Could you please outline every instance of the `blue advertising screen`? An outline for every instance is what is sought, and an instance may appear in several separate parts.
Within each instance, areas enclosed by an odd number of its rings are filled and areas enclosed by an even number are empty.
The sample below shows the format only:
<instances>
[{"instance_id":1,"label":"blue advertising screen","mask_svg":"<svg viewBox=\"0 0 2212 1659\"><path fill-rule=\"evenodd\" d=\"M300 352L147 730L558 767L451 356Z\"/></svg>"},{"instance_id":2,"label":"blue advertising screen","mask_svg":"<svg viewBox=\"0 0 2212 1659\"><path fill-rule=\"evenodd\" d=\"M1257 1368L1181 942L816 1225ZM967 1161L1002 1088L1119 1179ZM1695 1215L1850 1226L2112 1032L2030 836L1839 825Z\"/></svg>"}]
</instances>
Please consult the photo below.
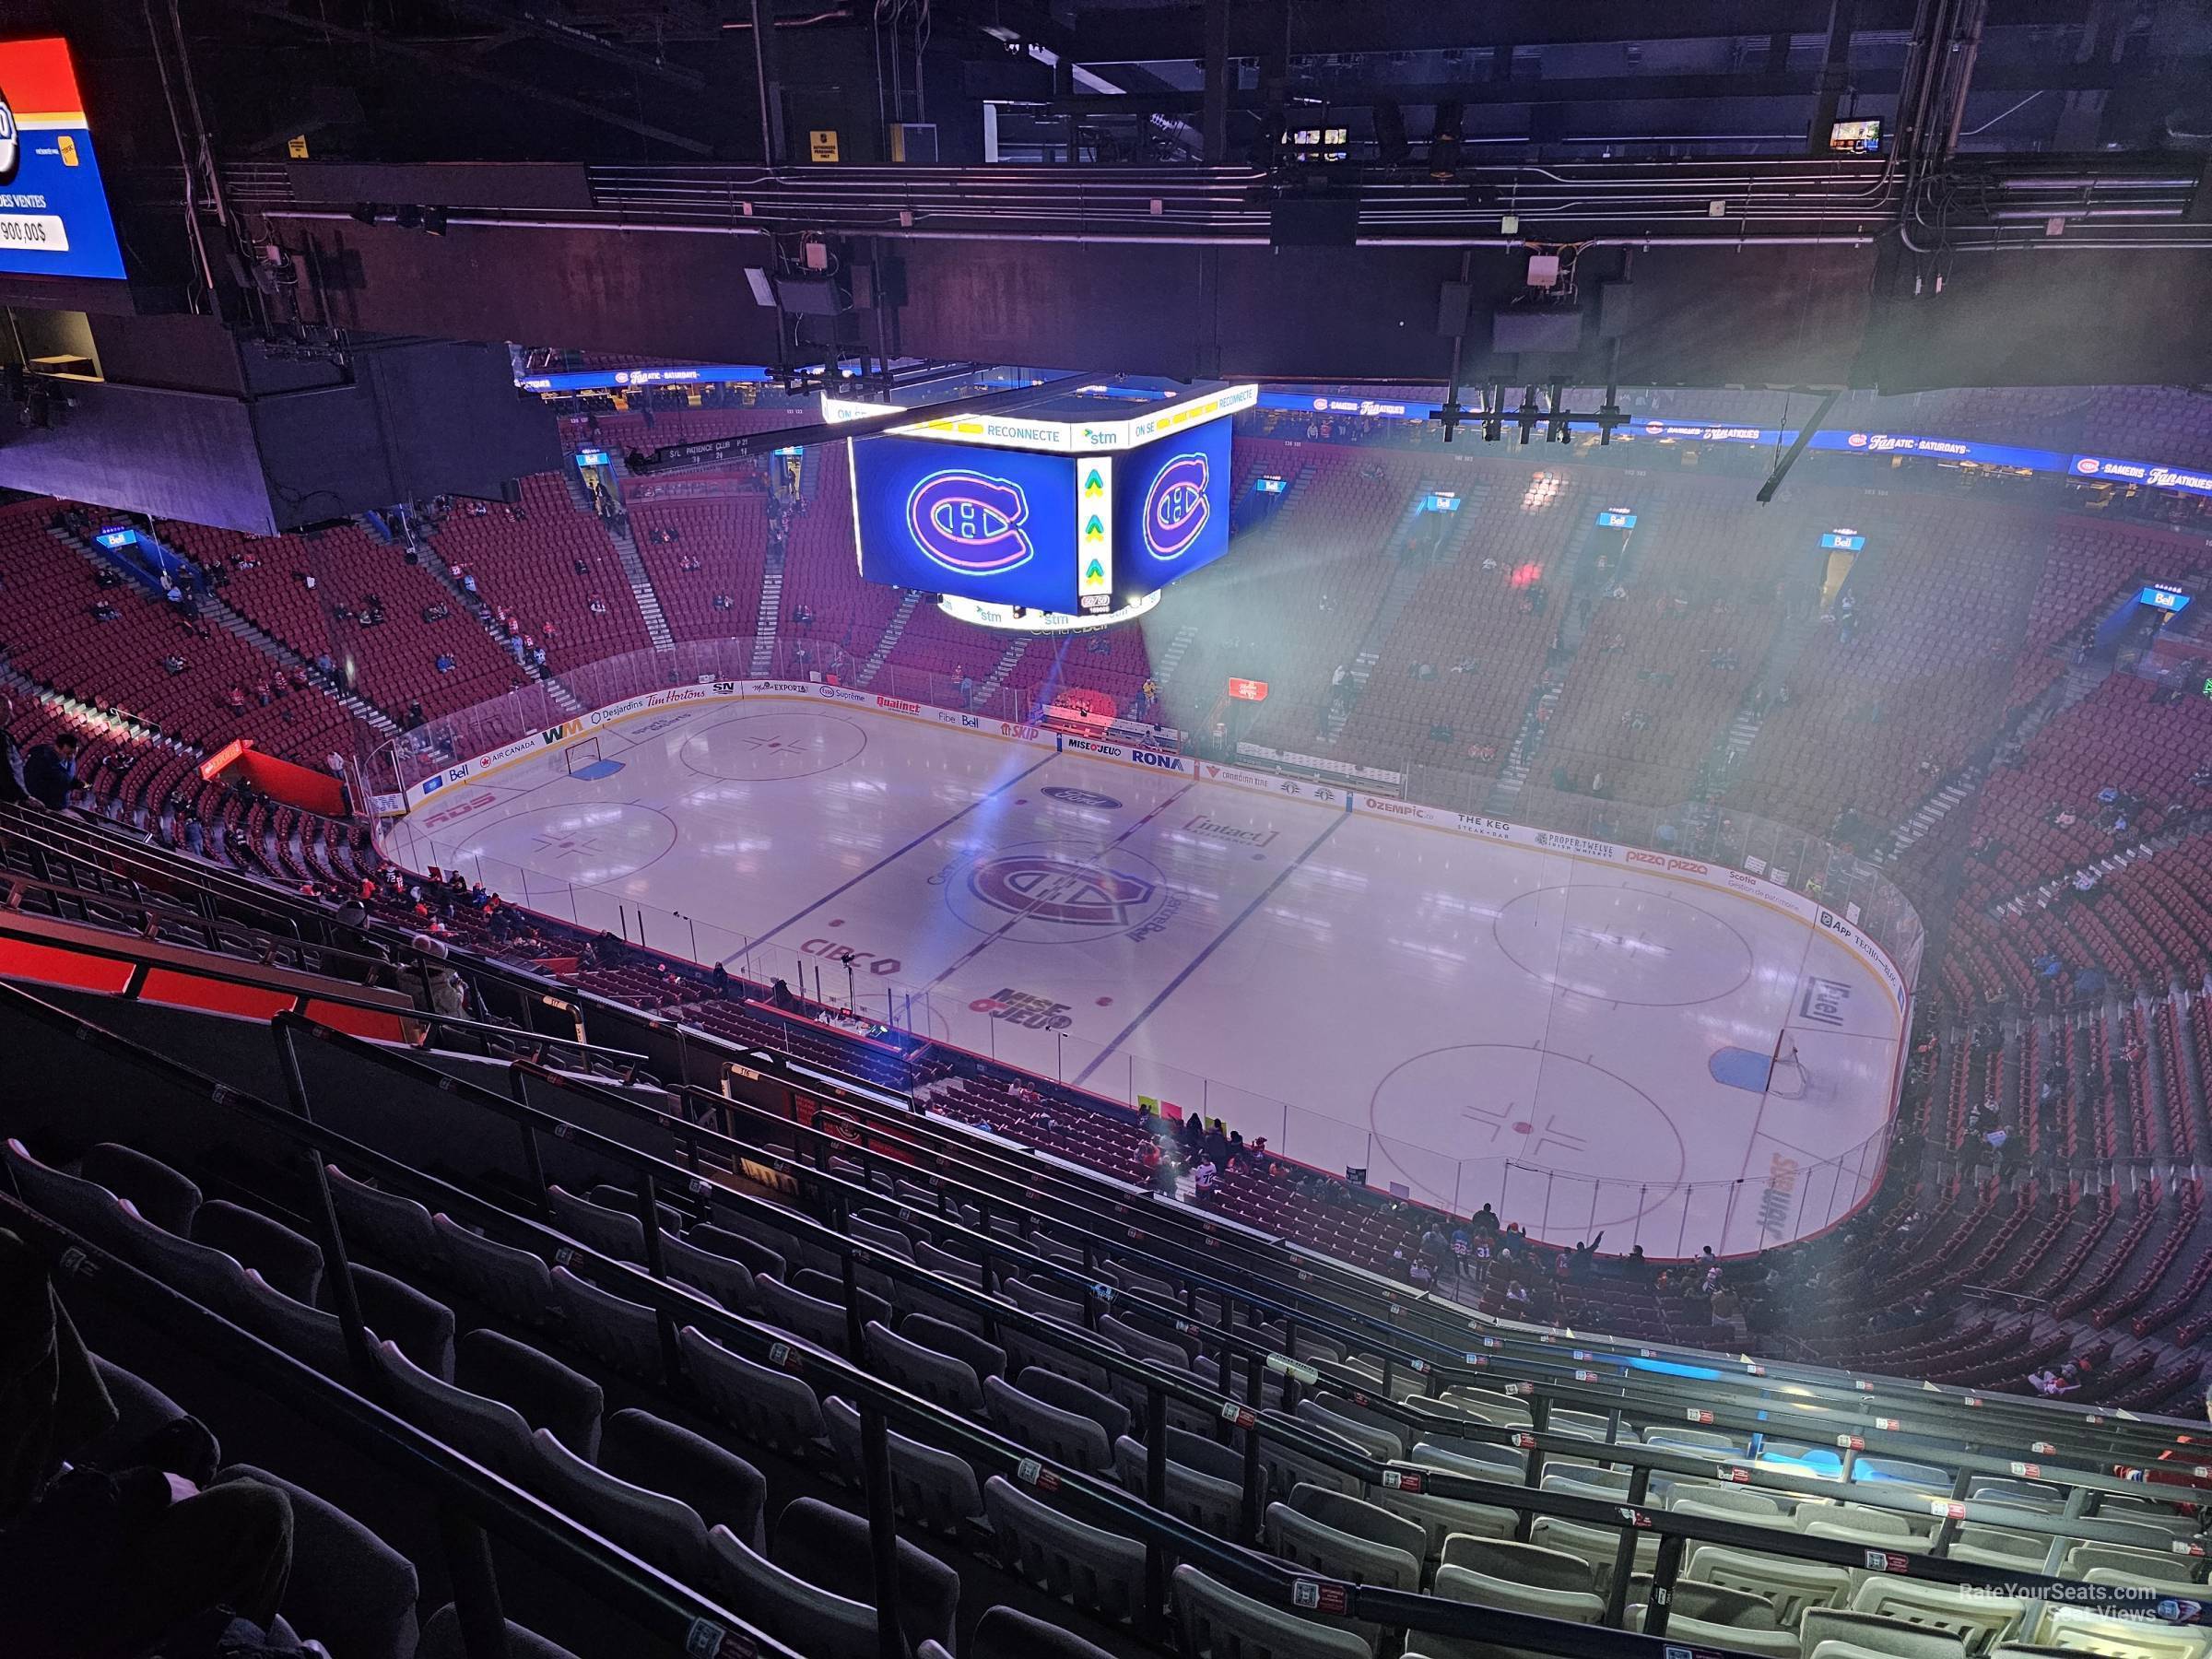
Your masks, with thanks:
<instances>
[{"instance_id":1,"label":"blue advertising screen","mask_svg":"<svg viewBox=\"0 0 2212 1659\"><path fill-rule=\"evenodd\" d=\"M2192 595L2176 589L2161 585L2145 585L2138 594L2138 603L2176 614L2188 607L2192 601Z\"/></svg>"},{"instance_id":2,"label":"blue advertising screen","mask_svg":"<svg viewBox=\"0 0 2212 1659\"><path fill-rule=\"evenodd\" d=\"M1152 592L1212 562L1229 550L1230 420L1210 420L1113 458L1115 594L1126 597Z\"/></svg>"},{"instance_id":3,"label":"blue advertising screen","mask_svg":"<svg viewBox=\"0 0 2212 1659\"><path fill-rule=\"evenodd\" d=\"M122 278L124 271L66 41L56 37L0 42L0 272L73 277Z\"/></svg>"},{"instance_id":4,"label":"blue advertising screen","mask_svg":"<svg viewBox=\"0 0 2212 1659\"><path fill-rule=\"evenodd\" d=\"M1866 538L1863 534L1851 529L1840 528L1824 533L1820 538L1820 546L1823 549L1858 551L1864 549Z\"/></svg>"},{"instance_id":5,"label":"blue advertising screen","mask_svg":"<svg viewBox=\"0 0 2212 1659\"><path fill-rule=\"evenodd\" d=\"M1597 527L1632 529L1637 525L1637 515L1631 511L1620 508L1605 508L1598 512L1595 521Z\"/></svg>"},{"instance_id":6,"label":"blue advertising screen","mask_svg":"<svg viewBox=\"0 0 2212 1659\"><path fill-rule=\"evenodd\" d=\"M1076 466L1070 457L880 435L851 441L854 524L862 576L871 582L1072 615L1079 610Z\"/></svg>"}]
</instances>

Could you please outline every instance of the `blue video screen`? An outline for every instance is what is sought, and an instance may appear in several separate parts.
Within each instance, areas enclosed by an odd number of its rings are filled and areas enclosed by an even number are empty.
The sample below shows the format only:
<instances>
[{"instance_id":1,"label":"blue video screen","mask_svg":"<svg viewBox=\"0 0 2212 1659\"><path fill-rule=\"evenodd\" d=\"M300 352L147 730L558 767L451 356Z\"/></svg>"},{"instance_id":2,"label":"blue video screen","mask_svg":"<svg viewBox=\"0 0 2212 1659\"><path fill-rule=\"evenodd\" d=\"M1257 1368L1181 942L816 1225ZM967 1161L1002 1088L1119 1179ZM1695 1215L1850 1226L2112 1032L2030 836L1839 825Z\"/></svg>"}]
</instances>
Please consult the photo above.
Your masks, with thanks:
<instances>
[{"instance_id":1,"label":"blue video screen","mask_svg":"<svg viewBox=\"0 0 2212 1659\"><path fill-rule=\"evenodd\" d=\"M1149 593L1191 574L1227 553L1230 544L1230 420L1210 420L1114 458L1115 593L1124 599Z\"/></svg>"},{"instance_id":2,"label":"blue video screen","mask_svg":"<svg viewBox=\"0 0 2212 1659\"><path fill-rule=\"evenodd\" d=\"M861 574L868 582L1072 615L1079 609L1075 461L1065 456L961 445L920 439L880 436L852 440L852 488Z\"/></svg>"}]
</instances>

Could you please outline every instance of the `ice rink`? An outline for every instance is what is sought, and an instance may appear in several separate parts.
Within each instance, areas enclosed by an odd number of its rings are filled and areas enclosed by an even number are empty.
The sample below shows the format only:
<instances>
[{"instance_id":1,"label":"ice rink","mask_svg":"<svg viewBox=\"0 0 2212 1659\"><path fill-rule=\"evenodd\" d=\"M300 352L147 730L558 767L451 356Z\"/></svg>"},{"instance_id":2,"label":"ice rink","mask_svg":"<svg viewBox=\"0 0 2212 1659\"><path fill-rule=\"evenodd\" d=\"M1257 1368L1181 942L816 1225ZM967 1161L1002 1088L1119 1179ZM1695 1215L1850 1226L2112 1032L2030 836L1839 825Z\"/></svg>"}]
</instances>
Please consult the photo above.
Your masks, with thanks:
<instances>
[{"instance_id":1,"label":"ice rink","mask_svg":"<svg viewBox=\"0 0 2212 1659\"><path fill-rule=\"evenodd\" d=\"M1486 1201L1540 1237L1665 1255L1751 1250L1829 1226L1873 1189L1892 1104L1902 1016L1870 963L1836 937L1755 897L1569 853L1486 841L1364 811L1058 747L839 703L750 697L630 718L487 773L446 782L386 834L387 851L410 866L458 867L517 902L760 977L781 976L871 1016L1131 1102L1145 1097L1217 1117L1288 1156L1332 1171L1364 1166L1374 1186L1467 1212Z\"/></svg>"}]
</instances>

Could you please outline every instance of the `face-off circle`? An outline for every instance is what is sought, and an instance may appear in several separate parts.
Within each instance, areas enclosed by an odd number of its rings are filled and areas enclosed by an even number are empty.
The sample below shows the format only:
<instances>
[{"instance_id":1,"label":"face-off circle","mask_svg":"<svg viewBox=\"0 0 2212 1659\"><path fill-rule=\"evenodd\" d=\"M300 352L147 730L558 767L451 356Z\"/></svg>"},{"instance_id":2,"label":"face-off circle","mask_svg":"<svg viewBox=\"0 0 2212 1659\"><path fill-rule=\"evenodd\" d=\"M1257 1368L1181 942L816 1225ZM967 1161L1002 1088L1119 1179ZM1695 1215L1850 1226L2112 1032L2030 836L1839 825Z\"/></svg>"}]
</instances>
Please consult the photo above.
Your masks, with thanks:
<instances>
[{"instance_id":1,"label":"face-off circle","mask_svg":"<svg viewBox=\"0 0 2212 1659\"><path fill-rule=\"evenodd\" d=\"M857 758L866 747L866 735L856 723L838 715L792 707L735 717L703 727L686 738L677 753L683 764L695 773L731 782L771 782L804 777L833 770Z\"/></svg>"},{"instance_id":2,"label":"face-off circle","mask_svg":"<svg viewBox=\"0 0 2212 1659\"><path fill-rule=\"evenodd\" d=\"M1379 1187L1399 1180L1418 1196L1466 1213L1489 1201L1502 1219L1521 1219L1535 1232L1547 1190L1557 1212L1579 1228L1595 1205L1594 1229L1632 1221L1641 1208L1663 1202L1685 1175L1686 1157L1682 1137L1665 1111L1634 1084L1589 1062L1515 1045L1471 1044L1439 1048L1413 1056L1385 1075L1371 1099L1371 1181Z\"/></svg>"},{"instance_id":3,"label":"face-off circle","mask_svg":"<svg viewBox=\"0 0 2212 1659\"><path fill-rule=\"evenodd\" d=\"M1687 1006L1727 996L1746 983L1755 968L1752 947L1735 928L1698 906L1663 893L1600 884L1533 888L1505 904L1492 925L1500 949L1524 973L1557 990L1598 1000L1644 1006Z\"/></svg>"},{"instance_id":4,"label":"face-off circle","mask_svg":"<svg viewBox=\"0 0 2212 1659\"><path fill-rule=\"evenodd\" d=\"M1077 943L1144 929L1181 902L1156 864L1123 847L1086 848L1057 841L1035 841L988 850L959 860L935 877L953 915L971 927L1018 942Z\"/></svg>"},{"instance_id":5,"label":"face-off circle","mask_svg":"<svg viewBox=\"0 0 2212 1659\"><path fill-rule=\"evenodd\" d=\"M623 803L579 802L526 811L486 826L480 834L453 851L448 861L468 873L481 865L485 885L519 902L522 896L512 871L518 867L576 886L592 886L628 876L653 864L675 845L678 830L667 814L654 807Z\"/></svg>"}]
</instances>

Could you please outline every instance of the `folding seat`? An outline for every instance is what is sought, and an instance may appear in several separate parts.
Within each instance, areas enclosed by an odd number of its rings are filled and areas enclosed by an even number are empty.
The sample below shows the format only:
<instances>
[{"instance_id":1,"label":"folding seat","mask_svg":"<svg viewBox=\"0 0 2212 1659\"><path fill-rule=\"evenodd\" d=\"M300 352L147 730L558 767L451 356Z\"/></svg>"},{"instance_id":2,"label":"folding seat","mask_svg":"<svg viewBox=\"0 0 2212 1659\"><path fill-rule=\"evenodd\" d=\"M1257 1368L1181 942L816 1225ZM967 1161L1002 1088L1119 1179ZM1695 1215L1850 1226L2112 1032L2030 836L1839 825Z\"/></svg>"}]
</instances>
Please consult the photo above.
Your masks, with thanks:
<instances>
[{"instance_id":1,"label":"folding seat","mask_svg":"<svg viewBox=\"0 0 2212 1659\"><path fill-rule=\"evenodd\" d=\"M1548 1590L1598 1593L1601 1587L1599 1573L1589 1560L1573 1553L1502 1538L1480 1537L1461 1534L1446 1538L1440 1564Z\"/></svg>"},{"instance_id":2,"label":"folding seat","mask_svg":"<svg viewBox=\"0 0 2212 1659\"><path fill-rule=\"evenodd\" d=\"M758 1546L762 1537L766 1484L753 1465L708 1439L634 1407L616 1413L607 1419L597 1464L610 1477L684 1502L710 1524L725 1524L737 1535Z\"/></svg>"},{"instance_id":3,"label":"folding seat","mask_svg":"<svg viewBox=\"0 0 2212 1659\"><path fill-rule=\"evenodd\" d=\"M418 1581L411 1562L347 1512L297 1484L250 1465L234 1465L218 1471L213 1486L248 1480L286 1493L292 1515L292 1566L278 1611L282 1619L297 1630L324 1642L335 1659L408 1659L418 1653Z\"/></svg>"},{"instance_id":4,"label":"folding seat","mask_svg":"<svg viewBox=\"0 0 2212 1659\"><path fill-rule=\"evenodd\" d=\"M811 1584L856 1601L872 1603L875 1598L868 1519L812 1498L800 1498L787 1504L777 1520L771 1559L779 1567ZM897 1543L900 1628L912 1646L933 1641L949 1648L958 1619L960 1578L958 1571L903 1538Z\"/></svg>"},{"instance_id":5,"label":"folding seat","mask_svg":"<svg viewBox=\"0 0 2212 1659\"><path fill-rule=\"evenodd\" d=\"M1221 1538L1234 1537L1241 1527L1242 1495L1241 1455L1227 1446L1170 1427L1169 1454L1164 1472L1163 1506L1168 1512ZM1124 1434L1114 1441L1114 1469L1124 1487L1142 1497L1147 1487L1147 1447Z\"/></svg>"},{"instance_id":6,"label":"folding seat","mask_svg":"<svg viewBox=\"0 0 2212 1659\"><path fill-rule=\"evenodd\" d=\"M145 1219L179 1237L189 1238L202 1194L196 1184L161 1161L120 1144L104 1142L91 1146L79 1164L80 1176L133 1203Z\"/></svg>"},{"instance_id":7,"label":"folding seat","mask_svg":"<svg viewBox=\"0 0 2212 1659\"><path fill-rule=\"evenodd\" d=\"M752 1275L741 1262L704 1248L665 1230L659 1234L664 1265L667 1277L709 1296L735 1312L758 1313L761 1302Z\"/></svg>"},{"instance_id":8,"label":"folding seat","mask_svg":"<svg viewBox=\"0 0 2212 1659\"><path fill-rule=\"evenodd\" d=\"M2203 1659L2212 1649L2212 1635L2201 1627L2173 1627L2147 1619L2105 1617L2074 1606L2053 1606L2044 1609L2039 1641L2047 1647L2101 1655L2108 1659Z\"/></svg>"},{"instance_id":9,"label":"folding seat","mask_svg":"<svg viewBox=\"0 0 2212 1659\"><path fill-rule=\"evenodd\" d=\"M1712 1545L1692 1545L1687 1575L1694 1580L1761 1595L1772 1604L1779 1624L1794 1627L1806 1607L1843 1606L1852 1594L1852 1574L1845 1568L1757 1554Z\"/></svg>"},{"instance_id":10,"label":"folding seat","mask_svg":"<svg viewBox=\"0 0 2212 1659\"><path fill-rule=\"evenodd\" d=\"M487 1327L465 1333L456 1345L456 1382L471 1392L512 1406L533 1430L551 1430L568 1449L589 1462L598 1458L604 1395L598 1383L534 1348Z\"/></svg>"},{"instance_id":11,"label":"folding seat","mask_svg":"<svg viewBox=\"0 0 2212 1659\"><path fill-rule=\"evenodd\" d=\"M1868 1577L1851 1597L1850 1608L1944 1630L1962 1638L1971 1657L1996 1642L2006 1641L2021 1629L2029 1606L2023 1598L1982 1594L1877 1574Z\"/></svg>"},{"instance_id":12,"label":"folding seat","mask_svg":"<svg viewBox=\"0 0 2212 1659\"><path fill-rule=\"evenodd\" d=\"M453 1374L455 1318L449 1307L390 1275L358 1265L351 1267L352 1281L364 1324L398 1345L415 1363L435 1375L450 1380Z\"/></svg>"},{"instance_id":13,"label":"folding seat","mask_svg":"<svg viewBox=\"0 0 2212 1659\"><path fill-rule=\"evenodd\" d=\"M791 1334L841 1357L850 1358L845 1308L841 1305L806 1294L778 1280L762 1276L755 1281L760 1302L760 1318Z\"/></svg>"},{"instance_id":14,"label":"folding seat","mask_svg":"<svg viewBox=\"0 0 2212 1659\"><path fill-rule=\"evenodd\" d=\"M897 1325L898 1332L911 1341L966 1362L976 1375L979 1384L983 1378L1006 1373L1009 1360L1013 1333L1008 1332L1009 1347L1002 1347L961 1325L949 1324L923 1313L908 1313Z\"/></svg>"},{"instance_id":15,"label":"folding seat","mask_svg":"<svg viewBox=\"0 0 2212 1659\"><path fill-rule=\"evenodd\" d=\"M996 1475L984 1485L985 1512L998 1541L1001 1557L1018 1576L1076 1606L1112 1621L1133 1620L1143 1606L1146 1553L1144 1544L1066 1515Z\"/></svg>"},{"instance_id":16,"label":"folding seat","mask_svg":"<svg viewBox=\"0 0 2212 1659\"><path fill-rule=\"evenodd\" d=\"M565 1266L556 1266L550 1273L552 1301L563 1313L567 1335L604 1362L628 1374L660 1381L665 1369L655 1310L618 1296L576 1276Z\"/></svg>"},{"instance_id":17,"label":"folding seat","mask_svg":"<svg viewBox=\"0 0 2212 1659\"><path fill-rule=\"evenodd\" d=\"M1133 1431L1133 1418L1128 1408L1106 1393L1064 1376L1051 1368L1025 1366L1015 1381L1023 1393L1062 1410L1088 1417L1098 1425L1109 1441Z\"/></svg>"},{"instance_id":18,"label":"folding seat","mask_svg":"<svg viewBox=\"0 0 2212 1659\"><path fill-rule=\"evenodd\" d=\"M1272 1659L1373 1659L1374 1648L1366 1639L1349 1629L1334 1627L1248 1597L1187 1564L1175 1568L1171 1587L1182 1652L1191 1659L1243 1659L1255 1653Z\"/></svg>"},{"instance_id":19,"label":"folding seat","mask_svg":"<svg viewBox=\"0 0 2212 1659\"><path fill-rule=\"evenodd\" d=\"M312 1304L316 1300L324 1269L323 1252L313 1241L269 1218L219 1199L204 1203L195 1216L194 1241L256 1268L267 1283L298 1300Z\"/></svg>"},{"instance_id":20,"label":"folding seat","mask_svg":"<svg viewBox=\"0 0 2212 1659\"><path fill-rule=\"evenodd\" d=\"M133 1202L122 1200L117 1203L120 1230L117 1247L122 1253L176 1289L218 1313L235 1314L248 1304L249 1299L245 1269L230 1254L174 1234L142 1218Z\"/></svg>"},{"instance_id":21,"label":"folding seat","mask_svg":"<svg viewBox=\"0 0 2212 1659\"><path fill-rule=\"evenodd\" d=\"M999 1377L991 1377L982 1385L986 1413L994 1428L1042 1456L1079 1472L1096 1472L1108 1468L1112 1460L1111 1442L1095 1418L1056 1406L1029 1394Z\"/></svg>"},{"instance_id":22,"label":"folding seat","mask_svg":"<svg viewBox=\"0 0 2212 1659\"><path fill-rule=\"evenodd\" d=\"M443 1276L467 1294L500 1313L528 1324L542 1325L557 1317L549 1273L544 1261L535 1253L481 1236L440 1213L432 1218L434 1241Z\"/></svg>"},{"instance_id":23,"label":"folding seat","mask_svg":"<svg viewBox=\"0 0 2212 1659\"><path fill-rule=\"evenodd\" d=\"M982 1512L981 1495L971 1465L957 1456L890 1430L888 1433L892 1482L899 1512L918 1525L956 1537L965 1535ZM863 1472L860 1416L856 1408L841 1398L830 1397L821 1407L831 1442L848 1477L858 1481Z\"/></svg>"},{"instance_id":24,"label":"folding seat","mask_svg":"<svg viewBox=\"0 0 2212 1659\"><path fill-rule=\"evenodd\" d=\"M636 1212L615 1209L571 1194L554 1183L546 1190L552 1223L557 1229L603 1254L631 1262L644 1261L642 1226Z\"/></svg>"},{"instance_id":25,"label":"folding seat","mask_svg":"<svg viewBox=\"0 0 2212 1659\"><path fill-rule=\"evenodd\" d=\"M678 1347L686 1371L710 1407L748 1441L805 1459L828 1448L828 1432L816 1394L799 1377L755 1362L723 1347L694 1327L686 1325L678 1334Z\"/></svg>"},{"instance_id":26,"label":"folding seat","mask_svg":"<svg viewBox=\"0 0 2212 1659\"><path fill-rule=\"evenodd\" d=\"M1824 1650L1841 1651L1845 1659L1866 1653L1886 1655L1888 1659L1964 1659L1965 1644L1958 1635L1928 1626L1867 1614L1832 1608L1807 1608L1799 1635L1807 1659Z\"/></svg>"},{"instance_id":27,"label":"folding seat","mask_svg":"<svg viewBox=\"0 0 2212 1659\"><path fill-rule=\"evenodd\" d=\"M344 1379L351 1374L352 1365L339 1321L335 1315L298 1301L269 1286L256 1272L247 1268L237 1312L242 1323L265 1339L327 1375Z\"/></svg>"},{"instance_id":28,"label":"folding seat","mask_svg":"<svg viewBox=\"0 0 2212 1659\"><path fill-rule=\"evenodd\" d=\"M819 1588L780 1567L739 1540L727 1527L717 1525L708 1535L713 1563L712 1582L721 1591L717 1598L744 1610L748 1619L766 1632L808 1654L826 1659L877 1659L877 1617L873 1606Z\"/></svg>"},{"instance_id":29,"label":"folding seat","mask_svg":"<svg viewBox=\"0 0 2212 1659\"><path fill-rule=\"evenodd\" d=\"M414 1364L394 1343L379 1343L375 1355L396 1399L398 1413L473 1459L511 1480L528 1485L537 1465L530 1430L520 1414L505 1403L479 1395L434 1376Z\"/></svg>"},{"instance_id":30,"label":"folding seat","mask_svg":"<svg viewBox=\"0 0 2212 1659\"><path fill-rule=\"evenodd\" d=\"M532 1439L537 1459L536 1477L531 1484L620 1547L677 1578L694 1583L705 1583L711 1560L706 1526L696 1511L679 1500L623 1480L577 1456L550 1433L540 1429Z\"/></svg>"}]
</instances>

